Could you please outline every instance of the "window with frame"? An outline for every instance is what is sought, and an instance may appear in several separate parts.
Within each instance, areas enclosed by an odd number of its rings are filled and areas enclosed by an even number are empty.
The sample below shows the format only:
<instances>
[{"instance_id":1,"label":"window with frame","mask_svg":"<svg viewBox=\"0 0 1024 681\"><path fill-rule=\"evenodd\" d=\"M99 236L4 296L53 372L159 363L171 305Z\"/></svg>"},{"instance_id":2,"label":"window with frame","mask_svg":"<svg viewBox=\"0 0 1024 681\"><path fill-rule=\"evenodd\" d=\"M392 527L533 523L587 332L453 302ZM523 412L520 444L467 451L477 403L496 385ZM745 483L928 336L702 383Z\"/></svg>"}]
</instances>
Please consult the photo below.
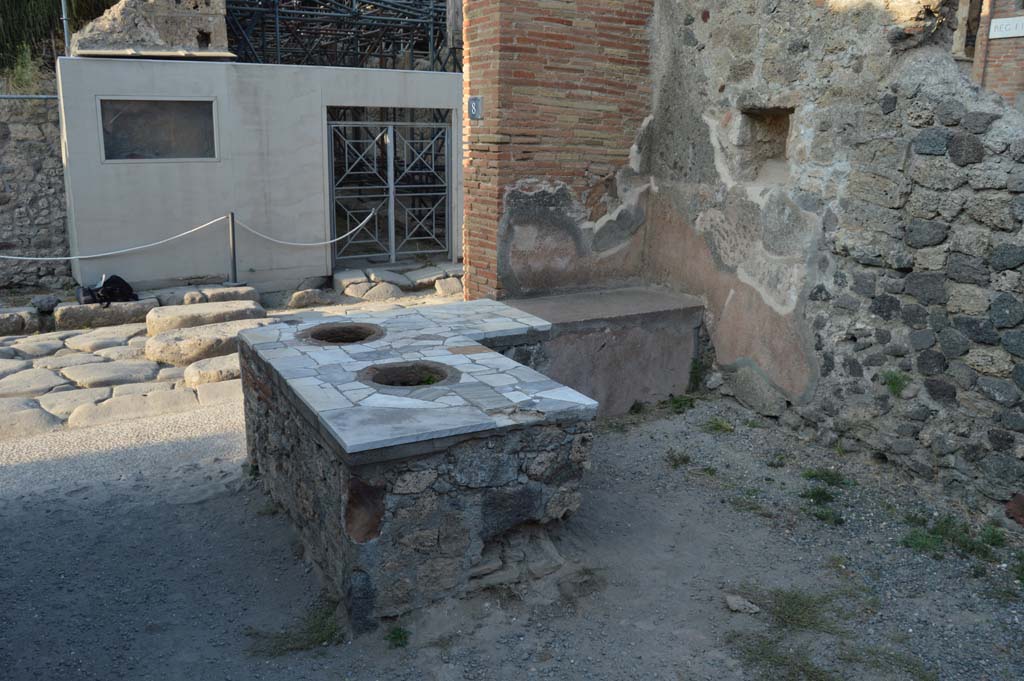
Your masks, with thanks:
<instances>
[{"instance_id":1,"label":"window with frame","mask_svg":"<svg viewBox=\"0 0 1024 681\"><path fill-rule=\"evenodd\" d=\"M217 159L214 106L213 100L100 99L100 108L104 159L108 161L205 160Z\"/></svg>"}]
</instances>

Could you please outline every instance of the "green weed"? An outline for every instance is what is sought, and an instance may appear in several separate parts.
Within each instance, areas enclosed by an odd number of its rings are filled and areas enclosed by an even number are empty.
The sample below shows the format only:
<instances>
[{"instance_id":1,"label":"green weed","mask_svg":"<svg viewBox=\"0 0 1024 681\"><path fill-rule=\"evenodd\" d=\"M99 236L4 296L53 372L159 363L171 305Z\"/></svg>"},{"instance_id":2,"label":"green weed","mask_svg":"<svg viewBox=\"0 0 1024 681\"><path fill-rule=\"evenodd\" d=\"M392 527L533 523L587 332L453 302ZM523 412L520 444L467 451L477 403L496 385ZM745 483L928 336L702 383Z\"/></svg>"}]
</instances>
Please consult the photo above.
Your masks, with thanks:
<instances>
[{"instance_id":1,"label":"green weed","mask_svg":"<svg viewBox=\"0 0 1024 681\"><path fill-rule=\"evenodd\" d=\"M912 380L910 376L902 372L893 370L889 370L882 373L882 382L893 397L899 397Z\"/></svg>"},{"instance_id":2,"label":"green weed","mask_svg":"<svg viewBox=\"0 0 1024 681\"><path fill-rule=\"evenodd\" d=\"M344 631L335 615L338 603L327 599L316 604L295 629L270 633L251 630L246 633L255 640L251 649L253 654L271 657L278 657L291 652L308 650L321 646L341 643L344 638Z\"/></svg>"},{"instance_id":3,"label":"green weed","mask_svg":"<svg viewBox=\"0 0 1024 681\"><path fill-rule=\"evenodd\" d=\"M733 433L735 430L734 426L728 421L720 417L715 417L706 422L701 428L707 433Z\"/></svg>"},{"instance_id":4,"label":"green weed","mask_svg":"<svg viewBox=\"0 0 1024 681\"><path fill-rule=\"evenodd\" d=\"M402 648L407 647L410 637L410 632L407 630L399 626L393 626L386 634L385 639L388 643L390 648Z\"/></svg>"},{"instance_id":5,"label":"green weed","mask_svg":"<svg viewBox=\"0 0 1024 681\"><path fill-rule=\"evenodd\" d=\"M815 486L801 493L799 496L809 500L816 505L825 505L835 500L835 496L825 487L821 486Z\"/></svg>"},{"instance_id":6,"label":"green weed","mask_svg":"<svg viewBox=\"0 0 1024 681\"><path fill-rule=\"evenodd\" d=\"M848 486L851 483L837 471L825 468L812 468L804 471L802 475L805 479L822 483L834 487Z\"/></svg>"},{"instance_id":7,"label":"green weed","mask_svg":"<svg viewBox=\"0 0 1024 681\"><path fill-rule=\"evenodd\" d=\"M665 460L672 469L677 469L690 464L692 460L691 457L687 454L674 449L669 449L665 456Z\"/></svg>"}]
</instances>

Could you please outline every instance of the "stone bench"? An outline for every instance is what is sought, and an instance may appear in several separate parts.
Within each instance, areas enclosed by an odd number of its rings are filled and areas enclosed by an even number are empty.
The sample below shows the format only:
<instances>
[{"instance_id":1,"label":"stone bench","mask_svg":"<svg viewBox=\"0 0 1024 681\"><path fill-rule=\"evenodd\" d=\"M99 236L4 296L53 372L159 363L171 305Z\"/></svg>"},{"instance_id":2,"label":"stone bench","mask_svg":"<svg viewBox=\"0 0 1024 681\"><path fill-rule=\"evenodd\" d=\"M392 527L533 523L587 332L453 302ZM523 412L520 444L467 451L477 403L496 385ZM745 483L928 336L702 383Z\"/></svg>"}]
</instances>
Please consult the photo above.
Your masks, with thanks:
<instances>
[{"instance_id":1,"label":"stone bench","mask_svg":"<svg viewBox=\"0 0 1024 681\"><path fill-rule=\"evenodd\" d=\"M273 498L287 510L323 579L347 608L354 630L373 628L380 617L396 616L440 598L473 589L485 546L523 523L557 521L580 506L579 481L588 464L591 422L599 405L588 397L483 346L489 342L532 343L547 338L552 324L492 300L323 319L310 324L277 324L241 332L239 346L250 463Z\"/></svg>"}]
</instances>

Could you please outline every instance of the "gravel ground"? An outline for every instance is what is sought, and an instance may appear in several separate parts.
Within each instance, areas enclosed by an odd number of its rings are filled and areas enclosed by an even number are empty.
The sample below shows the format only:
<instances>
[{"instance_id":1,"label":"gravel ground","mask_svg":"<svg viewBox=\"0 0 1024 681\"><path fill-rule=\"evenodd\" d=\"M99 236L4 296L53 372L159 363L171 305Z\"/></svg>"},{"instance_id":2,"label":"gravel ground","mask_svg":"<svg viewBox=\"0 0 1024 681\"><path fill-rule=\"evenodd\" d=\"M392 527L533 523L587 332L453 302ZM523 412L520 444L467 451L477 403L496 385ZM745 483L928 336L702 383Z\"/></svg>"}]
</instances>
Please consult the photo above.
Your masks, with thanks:
<instances>
[{"instance_id":1,"label":"gravel ground","mask_svg":"<svg viewBox=\"0 0 1024 681\"><path fill-rule=\"evenodd\" d=\"M994 549L993 561L962 557L949 549L941 560L900 545L912 527L904 518L910 511L928 516L931 502L887 467L807 445L778 427L760 427L750 414L728 401L707 401L682 415L654 411L601 424L580 513L548 533L570 565L543 581L437 604L350 642L272 658L253 652L251 631L292 631L318 600L318 585L305 564L287 522L239 472L245 442L237 406L47 436L0 446L0 667L4 680L41 679L488 679L958 679L980 681L1020 679L1024 668L1024 599L1007 566L1020 534L1005 533L1011 545ZM815 466L835 469L845 480L830 489L836 500L818 507L798 494L816 485L801 475ZM762 608L758 614L733 613L724 604L725 593L740 594ZM391 649L384 636L396 624L409 632L408 647ZM844 519L839 526L811 517L823 508ZM735 432L704 432L717 418L733 426Z\"/></svg>"}]
</instances>

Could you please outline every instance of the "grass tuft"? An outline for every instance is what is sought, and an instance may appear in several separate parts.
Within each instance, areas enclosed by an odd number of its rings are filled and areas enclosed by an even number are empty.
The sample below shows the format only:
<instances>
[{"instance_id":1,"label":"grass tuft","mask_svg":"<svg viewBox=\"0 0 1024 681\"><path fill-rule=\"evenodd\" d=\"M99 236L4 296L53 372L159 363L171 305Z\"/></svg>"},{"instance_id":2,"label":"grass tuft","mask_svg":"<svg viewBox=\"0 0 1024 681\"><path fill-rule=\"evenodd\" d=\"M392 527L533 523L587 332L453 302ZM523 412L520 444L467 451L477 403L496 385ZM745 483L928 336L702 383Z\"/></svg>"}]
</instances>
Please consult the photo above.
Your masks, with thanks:
<instances>
[{"instance_id":1,"label":"grass tuft","mask_svg":"<svg viewBox=\"0 0 1024 681\"><path fill-rule=\"evenodd\" d=\"M902 542L904 546L930 555L940 560L950 548L965 556L972 556L985 560L994 560L994 553L991 547L1004 545L1006 540L1000 528L989 525L976 537L968 523L959 520L950 513L940 517L929 525L920 523L905 536ZM919 521L916 515L912 520Z\"/></svg>"},{"instance_id":2,"label":"grass tuft","mask_svg":"<svg viewBox=\"0 0 1024 681\"><path fill-rule=\"evenodd\" d=\"M707 433L733 433L735 430L734 426L728 421L720 417L715 417L706 422L701 428Z\"/></svg>"},{"instance_id":3,"label":"grass tuft","mask_svg":"<svg viewBox=\"0 0 1024 681\"><path fill-rule=\"evenodd\" d=\"M903 372L892 370L882 373L882 382L893 397L899 397L911 382L911 377Z\"/></svg>"},{"instance_id":4,"label":"grass tuft","mask_svg":"<svg viewBox=\"0 0 1024 681\"><path fill-rule=\"evenodd\" d=\"M801 493L800 497L809 500L816 505L822 506L834 501L836 497L830 492L828 488L821 486L815 486Z\"/></svg>"},{"instance_id":5,"label":"grass tuft","mask_svg":"<svg viewBox=\"0 0 1024 681\"><path fill-rule=\"evenodd\" d=\"M690 464L692 460L690 456L671 447L666 454L665 459L668 465L673 469L677 469Z\"/></svg>"},{"instance_id":6,"label":"grass tuft","mask_svg":"<svg viewBox=\"0 0 1024 681\"><path fill-rule=\"evenodd\" d=\"M841 514L841 513L831 508L825 507L823 508L815 508L810 510L811 516L822 522L836 526L844 524L845 520Z\"/></svg>"},{"instance_id":7,"label":"grass tuft","mask_svg":"<svg viewBox=\"0 0 1024 681\"><path fill-rule=\"evenodd\" d=\"M696 399L688 395L670 395L668 399L661 402L659 406L666 408L677 414L681 414L693 408L696 403Z\"/></svg>"},{"instance_id":8,"label":"grass tuft","mask_svg":"<svg viewBox=\"0 0 1024 681\"><path fill-rule=\"evenodd\" d=\"M393 626L386 634L385 639L388 643L390 648L403 648L408 646L411 632L399 626Z\"/></svg>"},{"instance_id":9,"label":"grass tuft","mask_svg":"<svg viewBox=\"0 0 1024 681\"><path fill-rule=\"evenodd\" d=\"M815 663L802 646L785 641L782 635L774 634L751 635L735 633L729 635L728 640L736 649L741 660L747 665L761 671L764 678L776 681L838 681L835 676Z\"/></svg>"}]
</instances>

